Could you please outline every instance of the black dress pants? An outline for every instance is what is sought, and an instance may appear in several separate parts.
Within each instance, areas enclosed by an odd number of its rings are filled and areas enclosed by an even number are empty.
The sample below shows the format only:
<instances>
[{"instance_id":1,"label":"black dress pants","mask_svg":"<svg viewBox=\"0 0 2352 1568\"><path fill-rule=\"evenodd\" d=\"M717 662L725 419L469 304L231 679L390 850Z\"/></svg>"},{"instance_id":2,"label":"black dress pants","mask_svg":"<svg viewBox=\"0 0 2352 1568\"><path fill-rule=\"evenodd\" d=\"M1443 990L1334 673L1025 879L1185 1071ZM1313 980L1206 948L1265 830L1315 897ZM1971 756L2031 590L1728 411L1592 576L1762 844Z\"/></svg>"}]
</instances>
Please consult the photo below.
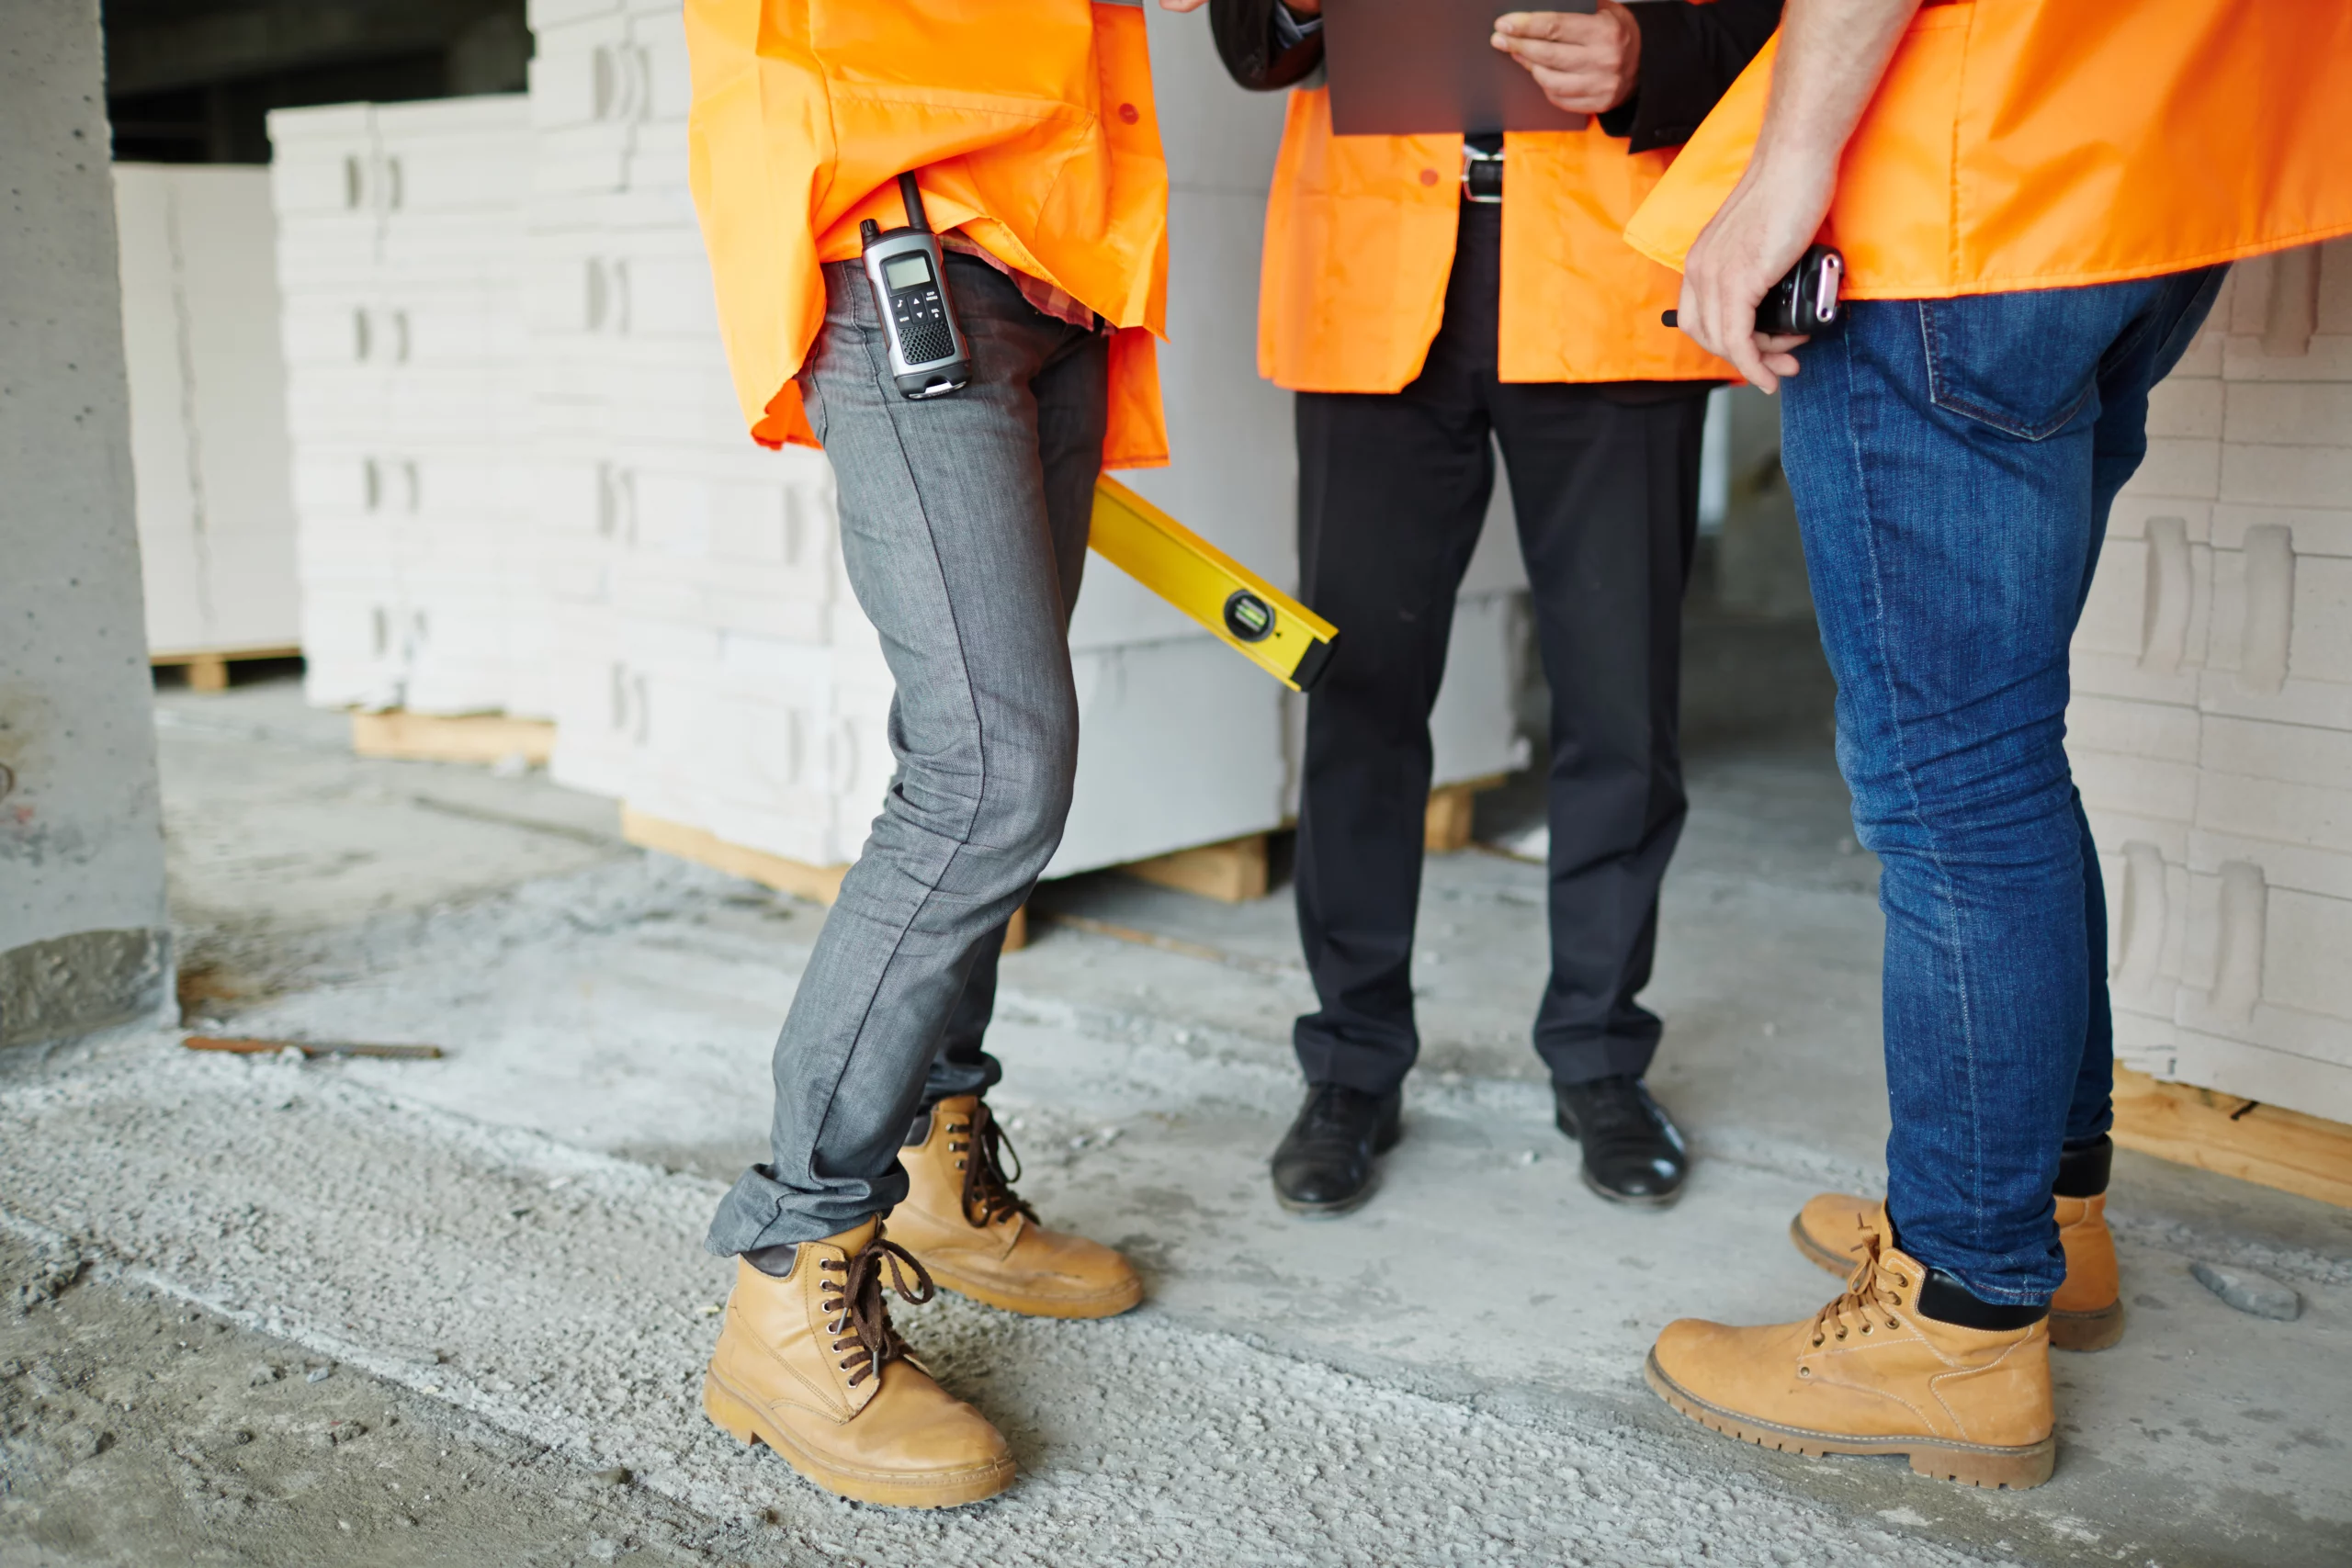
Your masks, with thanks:
<instances>
[{"instance_id":1,"label":"black dress pants","mask_svg":"<svg viewBox=\"0 0 2352 1568\"><path fill-rule=\"evenodd\" d=\"M1299 393L1296 402L1303 599L1341 628L1331 665L1309 701L1295 884L1302 942L1320 1006L1295 1025L1295 1045L1306 1078L1382 1094L1400 1083L1419 1054L1410 965L1433 757L1428 722L1442 677L1454 604L1490 497L1495 441L1508 464L1543 663L1552 689L1548 891L1551 966L1533 1024L1533 1045L1558 1082L1646 1071L1662 1027L1634 998L1650 977L1660 883L1686 813L1678 735L1679 605L1693 547L1705 383L1507 384L1497 380L1499 207L1465 203L1442 322L1419 376L1396 394Z\"/></svg>"}]
</instances>

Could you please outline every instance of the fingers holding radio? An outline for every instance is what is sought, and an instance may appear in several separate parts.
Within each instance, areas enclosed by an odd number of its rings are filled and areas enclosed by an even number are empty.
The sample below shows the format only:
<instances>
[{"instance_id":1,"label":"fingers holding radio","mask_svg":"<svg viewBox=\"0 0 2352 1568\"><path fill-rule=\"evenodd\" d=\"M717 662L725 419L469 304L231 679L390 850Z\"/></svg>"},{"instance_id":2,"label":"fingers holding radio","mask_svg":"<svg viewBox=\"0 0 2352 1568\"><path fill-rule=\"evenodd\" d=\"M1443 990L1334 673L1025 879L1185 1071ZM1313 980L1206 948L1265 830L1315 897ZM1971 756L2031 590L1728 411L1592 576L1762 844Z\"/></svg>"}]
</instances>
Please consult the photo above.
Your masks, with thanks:
<instances>
[{"instance_id":1,"label":"fingers holding radio","mask_svg":"<svg viewBox=\"0 0 2352 1568\"><path fill-rule=\"evenodd\" d=\"M1752 342L1764 367L1781 379L1792 378L1800 373L1801 362L1793 351L1812 341L1810 336L1802 334L1780 335L1756 332L1752 336Z\"/></svg>"},{"instance_id":2,"label":"fingers holding radio","mask_svg":"<svg viewBox=\"0 0 2352 1568\"><path fill-rule=\"evenodd\" d=\"M1497 18L1490 43L1526 69L1554 107L1571 112L1595 114L1614 108L1633 95L1638 75L1642 35L1629 10L1616 0L1599 0L1598 11L1589 15L1546 11L1509 13Z\"/></svg>"},{"instance_id":3,"label":"fingers holding radio","mask_svg":"<svg viewBox=\"0 0 2352 1568\"><path fill-rule=\"evenodd\" d=\"M1813 167L1798 160L1779 161L1760 154L1689 249L1679 312L1680 328L1711 352L1730 362L1749 383L1768 392L1776 391L1781 378L1796 372L1792 347L1804 340L1757 333L1757 306L1803 256L1818 230L1828 203L1829 185Z\"/></svg>"}]
</instances>

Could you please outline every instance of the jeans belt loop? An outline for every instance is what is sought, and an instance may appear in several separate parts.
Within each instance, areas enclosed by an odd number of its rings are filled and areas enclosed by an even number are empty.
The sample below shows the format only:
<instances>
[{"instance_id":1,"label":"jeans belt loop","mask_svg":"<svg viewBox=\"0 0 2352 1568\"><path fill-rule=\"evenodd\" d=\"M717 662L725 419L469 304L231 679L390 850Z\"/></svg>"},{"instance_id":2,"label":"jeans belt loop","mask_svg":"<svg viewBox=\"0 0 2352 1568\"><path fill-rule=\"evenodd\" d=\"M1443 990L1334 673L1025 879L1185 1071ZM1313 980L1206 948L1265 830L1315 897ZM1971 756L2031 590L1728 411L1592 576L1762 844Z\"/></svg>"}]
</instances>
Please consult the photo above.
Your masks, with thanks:
<instances>
[{"instance_id":1,"label":"jeans belt loop","mask_svg":"<svg viewBox=\"0 0 2352 1568\"><path fill-rule=\"evenodd\" d=\"M1503 151L1487 152L1465 142L1463 147L1463 164L1461 180L1464 200L1480 204L1499 204L1502 200L1502 178ZM1482 193L1473 184L1473 169L1479 165L1492 165L1492 188L1490 193Z\"/></svg>"}]
</instances>

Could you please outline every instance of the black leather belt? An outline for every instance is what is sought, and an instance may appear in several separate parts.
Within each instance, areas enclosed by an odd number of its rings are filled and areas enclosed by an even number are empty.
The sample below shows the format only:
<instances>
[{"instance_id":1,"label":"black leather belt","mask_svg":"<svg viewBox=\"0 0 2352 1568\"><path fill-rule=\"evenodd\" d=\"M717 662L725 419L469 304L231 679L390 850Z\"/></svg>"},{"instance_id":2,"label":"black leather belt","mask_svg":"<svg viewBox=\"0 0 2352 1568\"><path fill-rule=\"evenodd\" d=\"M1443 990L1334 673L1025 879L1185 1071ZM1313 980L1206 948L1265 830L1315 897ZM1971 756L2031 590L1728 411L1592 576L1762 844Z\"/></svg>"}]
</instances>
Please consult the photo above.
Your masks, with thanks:
<instances>
[{"instance_id":1,"label":"black leather belt","mask_svg":"<svg viewBox=\"0 0 2352 1568\"><path fill-rule=\"evenodd\" d=\"M1480 136L1464 140L1461 182L1464 200L1481 204L1499 204L1503 196L1503 166L1504 152L1500 136Z\"/></svg>"}]
</instances>

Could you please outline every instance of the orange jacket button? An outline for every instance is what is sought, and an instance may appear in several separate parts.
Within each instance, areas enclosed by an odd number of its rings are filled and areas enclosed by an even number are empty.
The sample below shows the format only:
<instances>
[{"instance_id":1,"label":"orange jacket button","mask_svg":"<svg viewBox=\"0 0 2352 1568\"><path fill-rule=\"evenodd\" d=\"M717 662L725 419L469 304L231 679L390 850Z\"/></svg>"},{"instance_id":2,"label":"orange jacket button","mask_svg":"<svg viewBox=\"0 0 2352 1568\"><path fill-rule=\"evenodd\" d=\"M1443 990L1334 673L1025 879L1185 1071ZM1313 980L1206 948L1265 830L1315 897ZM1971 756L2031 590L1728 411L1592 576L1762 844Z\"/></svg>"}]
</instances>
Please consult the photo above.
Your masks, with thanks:
<instances>
[{"instance_id":1,"label":"orange jacket button","mask_svg":"<svg viewBox=\"0 0 2352 1568\"><path fill-rule=\"evenodd\" d=\"M1419 171L1419 178L1420 183L1425 186L1433 186L1438 183L1439 175L1434 169L1425 167Z\"/></svg>"},{"instance_id":2,"label":"orange jacket button","mask_svg":"<svg viewBox=\"0 0 2352 1568\"><path fill-rule=\"evenodd\" d=\"M1118 117L1123 124L1131 125L1136 124L1140 117L1136 107L1131 103L1122 103L1117 109Z\"/></svg>"}]
</instances>

